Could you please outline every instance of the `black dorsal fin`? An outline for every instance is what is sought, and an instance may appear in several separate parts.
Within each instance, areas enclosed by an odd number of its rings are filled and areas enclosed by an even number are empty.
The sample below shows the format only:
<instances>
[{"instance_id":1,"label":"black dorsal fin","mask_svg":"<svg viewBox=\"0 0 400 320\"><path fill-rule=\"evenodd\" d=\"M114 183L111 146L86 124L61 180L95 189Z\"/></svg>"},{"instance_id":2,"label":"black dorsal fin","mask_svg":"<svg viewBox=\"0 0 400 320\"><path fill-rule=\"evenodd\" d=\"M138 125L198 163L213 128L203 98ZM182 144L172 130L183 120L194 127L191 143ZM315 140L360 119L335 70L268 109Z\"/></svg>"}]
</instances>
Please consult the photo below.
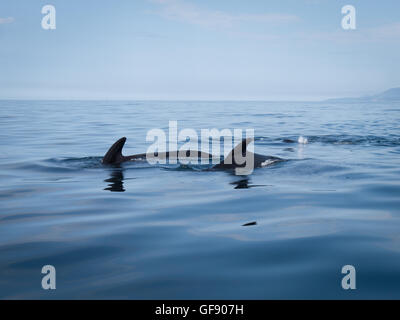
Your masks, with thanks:
<instances>
[{"instance_id":1,"label":"black dorsal fin","mask_svg":"<svg viewBox=\"0 0 400 320\"><path fill-rule=\"evenodd\" d=\"M245 138L247 139L242 139L242 141L234 147L231 151L225 158L217 167L222 166L220 165L227 166L236 166L238 161L235 161L235 157L238 157L240 154L242 157L246 157L247 148L250 143L254 141L254 138Z\"/></svg>"},{"instance_id":2,"label":"black dorsal fin","mask_svg":"<svg viewBox=\"0 0 400 320\"><path fill-rule=\"evenodd\" d=\"M228 155L226 158L230 157L234 157L234 155L238 155L241 154L244 158L246 155L247 148L250 143L254 141L254 139L252 138L244 138L246 139L242 139L242 141L232 149L232 150Z\"/></svg>"},{"instance_id":3,"label":"black dorsal fin","mask_svg":"<svg viewBox=\"0 0 400 320\"><path fill-rule=\"evenodd\" d=\"M105 164L118 164L124 161L124 157L122 154L122 149L126 141L126 137L122 137L124 138L121 138L113 144L103 158L102 163Z\"/></svg>"}]
</instances>

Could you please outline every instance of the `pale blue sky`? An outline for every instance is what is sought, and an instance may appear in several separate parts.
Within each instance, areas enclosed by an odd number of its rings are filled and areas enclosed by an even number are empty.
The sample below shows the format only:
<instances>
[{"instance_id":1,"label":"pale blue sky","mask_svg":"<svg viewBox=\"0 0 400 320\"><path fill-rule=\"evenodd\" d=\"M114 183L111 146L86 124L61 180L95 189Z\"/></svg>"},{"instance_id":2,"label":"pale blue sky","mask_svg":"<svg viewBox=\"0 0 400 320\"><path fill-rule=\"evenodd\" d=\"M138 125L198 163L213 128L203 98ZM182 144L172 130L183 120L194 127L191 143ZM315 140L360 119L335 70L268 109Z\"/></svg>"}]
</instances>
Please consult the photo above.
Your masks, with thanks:
<instances>
[{"instance_id":1,"label":"pale blue sky","mask_svg":"<svg viewBox=\"0 0 400 320\"><path fill-rule=\"evenodd\" d=\"M272 1L216 0L141 0L132 1L58 0L51 1L21 0L1 0L0 5L0 99L189 99L212 100L216 99L237 100L302 100L370 94L400 85L400 0L276 0ZM347 31L341 28L341 7L348 4L354 5L357 11L357 30ZM49 32L41 28L41 7L49 3L56 7L57 29Z\"/></svg>"}]
</instances>

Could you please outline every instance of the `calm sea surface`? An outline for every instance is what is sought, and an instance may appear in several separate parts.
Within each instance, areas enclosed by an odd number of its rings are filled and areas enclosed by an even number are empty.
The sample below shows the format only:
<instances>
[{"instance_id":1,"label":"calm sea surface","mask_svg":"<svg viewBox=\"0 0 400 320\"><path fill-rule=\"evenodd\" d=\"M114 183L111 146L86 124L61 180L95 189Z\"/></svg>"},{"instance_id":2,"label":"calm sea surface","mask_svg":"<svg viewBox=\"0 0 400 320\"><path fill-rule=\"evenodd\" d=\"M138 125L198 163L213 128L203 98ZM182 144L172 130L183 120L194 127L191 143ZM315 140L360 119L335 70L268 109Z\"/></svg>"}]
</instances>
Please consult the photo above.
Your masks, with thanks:
<instances>
[{"instance_id":1,"label":"calm sea surface","mask_svg":"<svg viewBox=\"0 0 400 320\"><path fill-rule=\"evenodd\" d=\"M101 298L166 299L223 298L227 299L308 298L400 298L400 104L367 103L355 104L272 102L149 102L127 101L0 101L0 298ZM209 171L194 165L150 165L145 162L126 163L119 167L103 166L100 161L111 144L120 137L127 136L124 154L144 153L151 143L146 142L146 133L153 128L168 129L168 120L178 120L178 128L209 129L255 129L255 152L281 157L289 161L256 170L249 176L236 176L232 173ZM57 290L43 290L41 269L45 264L56 267ZM341 269L345 264L356 267L356 290L343 290ZM297 143L300 136L308 138L308 144ZM242 226L255 221L256 225Z\"/></svg>"}]
</instances>

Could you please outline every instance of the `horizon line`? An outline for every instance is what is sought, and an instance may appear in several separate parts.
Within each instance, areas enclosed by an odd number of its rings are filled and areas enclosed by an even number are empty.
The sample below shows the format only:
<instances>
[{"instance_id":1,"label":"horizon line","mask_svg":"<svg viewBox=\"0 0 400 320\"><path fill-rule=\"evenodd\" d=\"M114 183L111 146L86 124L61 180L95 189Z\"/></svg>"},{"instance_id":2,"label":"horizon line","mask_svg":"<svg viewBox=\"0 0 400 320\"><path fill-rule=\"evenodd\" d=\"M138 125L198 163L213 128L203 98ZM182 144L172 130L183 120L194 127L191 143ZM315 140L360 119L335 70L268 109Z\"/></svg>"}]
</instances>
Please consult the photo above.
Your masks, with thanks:
<instances>
[{"instance_id":1,"label":"horizon line","mask_svg":"<svg viewBox=\"0 0 400 320\"><path fill-rule=\"evenodd\" d=\"M123 98L0 98L0 101L135 101L152 102L150 101L159 102L190 102L188 101L197 102L321 102L336 98L314 99L316 100L306 99L291 99L287 100L283 99L145 99Z\"/></svg>"}]
</instances>

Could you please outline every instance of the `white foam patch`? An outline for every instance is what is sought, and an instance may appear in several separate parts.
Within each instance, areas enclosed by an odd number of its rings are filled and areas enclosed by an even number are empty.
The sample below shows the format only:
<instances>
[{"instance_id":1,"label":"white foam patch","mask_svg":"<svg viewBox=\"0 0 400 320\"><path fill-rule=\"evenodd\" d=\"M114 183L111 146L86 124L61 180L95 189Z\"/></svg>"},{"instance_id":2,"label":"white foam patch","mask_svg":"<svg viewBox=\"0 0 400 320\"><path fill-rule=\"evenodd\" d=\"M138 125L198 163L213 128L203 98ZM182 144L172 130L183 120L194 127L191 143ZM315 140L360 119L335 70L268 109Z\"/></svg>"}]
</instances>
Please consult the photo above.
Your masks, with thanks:
<instances>
[{"instance_id":1,"label":"white foam patch","mask_svg":"<svg viewBox=\"0 0 400 320\"><path fill-rule=\"evenodd\" d=\"M275 160L269 159L261 163L261 167L264 167L272 164L276 161Z\"/></svg>"},{"instance_id":2,"label":"white foam patch","mask_svg":"<svg viewBox=\"0 0 400 320\"><path fill-rule=\"evenodd\" d=\"M298 139L298 143L301 144L306 144L308 143L308 139L306 137L300 136Z\"/></svg>"}]
</instances>

